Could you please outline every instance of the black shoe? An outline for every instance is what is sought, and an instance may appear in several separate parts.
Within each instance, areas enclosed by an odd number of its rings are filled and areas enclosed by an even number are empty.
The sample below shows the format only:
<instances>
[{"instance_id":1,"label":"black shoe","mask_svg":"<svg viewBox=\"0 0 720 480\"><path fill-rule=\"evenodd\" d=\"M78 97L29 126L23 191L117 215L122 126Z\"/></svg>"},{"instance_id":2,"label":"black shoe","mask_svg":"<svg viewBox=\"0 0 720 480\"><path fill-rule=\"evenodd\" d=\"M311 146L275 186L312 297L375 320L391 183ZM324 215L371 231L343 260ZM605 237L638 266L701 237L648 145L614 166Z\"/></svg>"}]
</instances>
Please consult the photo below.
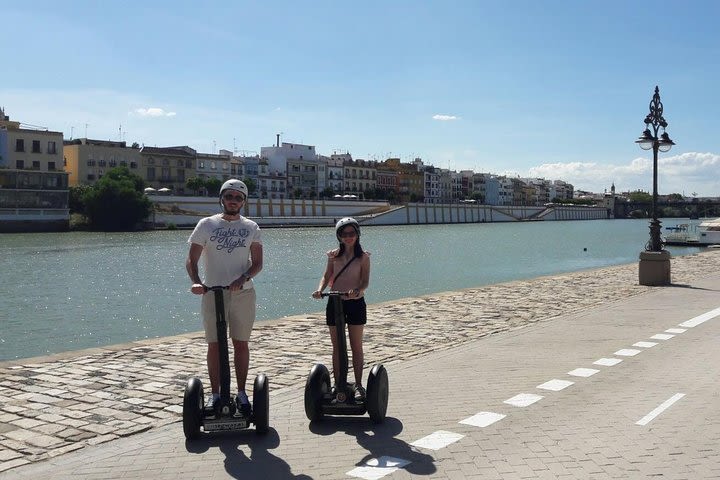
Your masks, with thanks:
<instances>
[{"instance_id":1,"label":"black shoe","mask_svg":"<svg viewBox=\"0 0 720 480\"><path fill-rule=\"evenodd\" d=\"M355 387L354 396L356 402L361 402L365 400L366 396L366 392L364 388L360 385L356 385Z\"/></svg>"},{"instance_id":2,"label":"black shoe","mask_svg":"<svg viewBox=\"0 0 720 480\"><path fill-rule=\"evenodd\" d=\"M238 394L235 399L237 410L240 414L246 417L247 417L251 416L252 410L251 406L249 402L247 403L242 402L240 397Z\"/></svg>"}]
</instances>

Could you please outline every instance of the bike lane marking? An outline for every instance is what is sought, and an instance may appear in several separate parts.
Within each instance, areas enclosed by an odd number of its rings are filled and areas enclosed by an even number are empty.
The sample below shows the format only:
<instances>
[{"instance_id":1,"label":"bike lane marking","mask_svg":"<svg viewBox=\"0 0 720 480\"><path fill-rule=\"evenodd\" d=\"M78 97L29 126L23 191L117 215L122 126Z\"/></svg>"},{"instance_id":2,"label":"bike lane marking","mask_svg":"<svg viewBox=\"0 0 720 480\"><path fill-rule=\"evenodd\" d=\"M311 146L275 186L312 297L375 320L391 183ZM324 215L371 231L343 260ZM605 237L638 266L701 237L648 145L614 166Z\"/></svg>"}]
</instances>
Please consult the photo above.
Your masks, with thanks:
<instances>
[{"instance_id":1,"label":"bike lane marking","mask_svg":"<svg viewBox=\"0 0 720 480\"><path fill-rule=\"evenodd\" d=\"M643 426L646 425L664 411L666 410L676 402L686 395L682 393L677 393L661 404L646 415L635 424Z\"/></svg>"}]
</instances>

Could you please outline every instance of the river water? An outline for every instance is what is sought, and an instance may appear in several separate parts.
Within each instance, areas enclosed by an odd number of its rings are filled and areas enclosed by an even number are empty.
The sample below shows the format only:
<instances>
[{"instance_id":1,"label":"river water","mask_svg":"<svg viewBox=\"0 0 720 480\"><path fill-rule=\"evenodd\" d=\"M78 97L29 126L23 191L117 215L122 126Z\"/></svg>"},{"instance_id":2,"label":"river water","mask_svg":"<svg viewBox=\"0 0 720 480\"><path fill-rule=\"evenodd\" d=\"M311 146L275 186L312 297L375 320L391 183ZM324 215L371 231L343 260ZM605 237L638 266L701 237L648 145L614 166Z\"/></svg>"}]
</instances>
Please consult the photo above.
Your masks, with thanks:
<instances>
[{"instance_id":1,"label":"river water","mask_svg":"<svg viewBox=\"0 0 720 480\"><path fill-rule=\"evenodd\" d=\"M198 297L189 293L189 281L184 267L190 231L153 231L134 233L97 233L85 232L0 235L0 270L4 276L0 288L0 360L16 359L201 330ZM371 254L371 282L365 297L368 303L611 265L635 262L649 237L647 220L601 220L593 221L537 222L365 227L360 242ZM323 310L323 303L311 298L326 263L325 252L336 246L333 228L263 229L264 269L255 280L258 297L258 321ZM674 256L697 252L698 247L668 247ZM668 219L663 225L679 223L677 219Z\"/></svg>"}]
</instances>

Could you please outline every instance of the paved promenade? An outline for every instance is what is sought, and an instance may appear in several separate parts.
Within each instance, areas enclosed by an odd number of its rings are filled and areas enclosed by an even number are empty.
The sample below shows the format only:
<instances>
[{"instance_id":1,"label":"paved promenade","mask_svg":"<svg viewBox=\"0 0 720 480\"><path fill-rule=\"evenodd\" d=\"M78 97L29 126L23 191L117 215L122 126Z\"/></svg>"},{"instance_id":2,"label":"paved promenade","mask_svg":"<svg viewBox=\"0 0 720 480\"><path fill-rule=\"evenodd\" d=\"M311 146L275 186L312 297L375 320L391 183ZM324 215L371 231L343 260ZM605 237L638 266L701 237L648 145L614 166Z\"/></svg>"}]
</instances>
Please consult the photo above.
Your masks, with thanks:
<instances>
[{"instance_id":1,"label":"paved promenade","mask_svg":"<svg viewBox=\"0 0 720 480\"><path fill-rule=\"evenodd\" d=\"M265 438L252 434L205 436L200 442L185 444L179 419L184 384L189 375L204 376L204 345L198 334L163 339L53 357L0 363L0 477L5 478L292 478L410 478L637 478L656 475L666 478L720 478L720 392L716 384L720 367L720 319L711 312L720 306L720 251L710 250L700 255L673 258L673 286L664 289L637 286L637 264L587 271L414 298L370 306L366 356L368 363L384 362L389 371L391 395L387 423L374 427L367 418L345 418L309 426L302 407L302 388L311 363L329 363L327 334L320 314L257 323L250 373L267 372L271 382L271 431Z\"/></svg>"}]
</instances>

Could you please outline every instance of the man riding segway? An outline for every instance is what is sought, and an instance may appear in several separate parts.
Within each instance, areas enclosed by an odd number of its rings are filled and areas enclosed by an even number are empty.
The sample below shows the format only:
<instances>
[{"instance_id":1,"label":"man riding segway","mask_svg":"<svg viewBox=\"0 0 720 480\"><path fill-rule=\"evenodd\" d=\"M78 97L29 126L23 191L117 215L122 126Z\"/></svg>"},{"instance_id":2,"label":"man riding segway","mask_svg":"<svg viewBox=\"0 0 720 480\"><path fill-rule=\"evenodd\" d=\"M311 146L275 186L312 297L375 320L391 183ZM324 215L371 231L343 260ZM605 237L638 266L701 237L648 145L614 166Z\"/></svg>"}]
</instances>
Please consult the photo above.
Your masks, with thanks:
<instances>
[{"instance_id":1,"label":"man riding segway","mask_svg":"<svg viewBox=\"0 0 720 480\"><path fill-rule=\"evenodd\" d=\"M263 252L259 227L256 223L239 214L248 196L247 186L240 180L230 179L223 184L220 190L221 213L200 220L188 240L190 245L186 268L192 283L191 292L202 296L202 314L206 340L208 344L207 363L212 395L208 400L207 410L217 411L220 403L227 412L238 412L243 418L251 418L252 410L245 388L249 364L249 349L248 344L255 318L256 308L256 296L252 280L263 268ZM228 359L226 332L218 332L218 325L224 326L226 321L233 345L237 392L231 409L226 404L229 397L229 380L221 382ZM204 260L204 280L200 278L198 264L201 256ZM266 391L267 382L263 376Z\"/></svg>"}]
</instances>

